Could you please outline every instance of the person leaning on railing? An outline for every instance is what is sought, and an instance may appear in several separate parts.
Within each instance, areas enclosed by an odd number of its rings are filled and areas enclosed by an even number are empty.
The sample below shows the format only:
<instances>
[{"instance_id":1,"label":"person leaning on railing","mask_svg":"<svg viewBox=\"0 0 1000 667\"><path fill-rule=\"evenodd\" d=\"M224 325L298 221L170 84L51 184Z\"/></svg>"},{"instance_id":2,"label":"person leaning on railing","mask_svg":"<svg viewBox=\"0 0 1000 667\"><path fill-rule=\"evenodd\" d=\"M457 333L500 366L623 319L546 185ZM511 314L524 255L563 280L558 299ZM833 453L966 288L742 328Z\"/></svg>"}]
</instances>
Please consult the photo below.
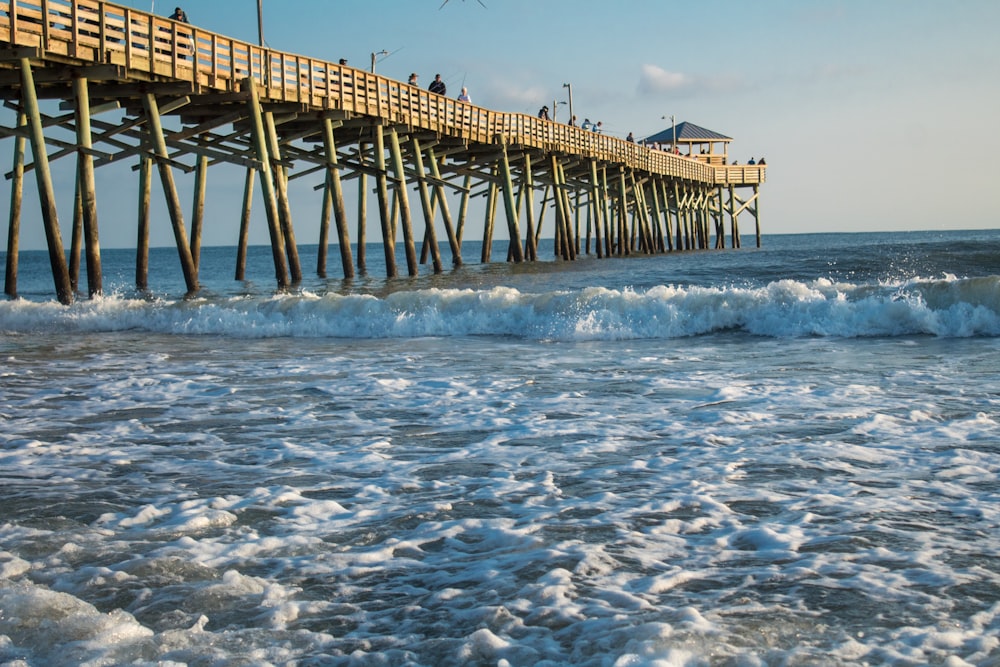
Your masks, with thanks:
<instances>
[{"instance_id":1,"label":"person leaning on railing","mask_svg":"<svg viewBox=\"0 0 1000 667\"><path fill-rule=\"evenodd\" d=\"M183 33L177 32L178 42L175 46L179 58L187 60L189 54L193 49L192 40L193 42L193 36L187 33ZM190 23L185 11L180 7L175 7L174 12L168 18L177 22L186 24ZM183 43L180 41L183 37Z\"/></svg>"}]
</instances>

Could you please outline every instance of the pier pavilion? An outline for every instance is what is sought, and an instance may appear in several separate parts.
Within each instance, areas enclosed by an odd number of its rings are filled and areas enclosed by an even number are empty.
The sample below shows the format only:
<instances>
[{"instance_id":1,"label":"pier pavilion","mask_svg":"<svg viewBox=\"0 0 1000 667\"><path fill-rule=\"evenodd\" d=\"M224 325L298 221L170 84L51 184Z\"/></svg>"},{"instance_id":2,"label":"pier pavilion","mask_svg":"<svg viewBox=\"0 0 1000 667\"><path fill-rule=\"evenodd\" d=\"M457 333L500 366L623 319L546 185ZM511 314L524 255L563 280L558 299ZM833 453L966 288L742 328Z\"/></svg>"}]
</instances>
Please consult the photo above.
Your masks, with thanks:
<instances>
[{"instance_id":1,"label":"pier pavilion","mask_svg":"<svg viewBox=\"0 0 1000 667\"><path fill-rule=\"evenodd\" d=\"M13 116L12 125L0 125L0 144L10 149L10 200L5 293L16 298L22 197L27 176L34 174L57 299L66 305L75 299L81 256L85 257L89 296L102 293L98 205L94 169L123 160L135 160L137 203L136 284L146 289L153 166L164 196L186 286L197 291L207 169L219 163L236 164L246 172L241 222L233 228L238 248L235 276L243 279L251 208L257 183L265 209L277 287L285 288L303 277L287 189L290 179L314 176L323 195L316 273L325 277L331 232L335 234L344 277L365 271L365 246L368 233L367 191L374 186L388 278L398 275L395 250L401 233L407 273L415 276L428 258L435 272L443 271L438 232L446 236L452 264L462 263L461 244L471 196L486 197L481 262L489 261L500 204L507 231L509 262L535 261L545 213L553 210L556 253L567 262L586 252L602 257L709 248L714 227L715 248L725 247L725 217L729 218L731 247L739 247L739 214L751 213L760 245L759 187L765 180L766 166L727 164L717 156L679 155L523 114L495 111L440 96L374 73L263 47L113 3L96 0L0 0L0 97ZM49 164L67 156L76 158L76 195L67 261ZM194 181L193 217L186 223L174 175L191 175ZM359 179L357 210L352 227L342 183ZM58 101L59 114L44 114L41 100ZM167 132L161 119L178 116L181 129ZM121 123L102 120L103 113L124 112ZM419 209L409 200L411 187L418 192ZM54 136L57 129L74 137L69 141Z\"/></svg>"}]
</instances>

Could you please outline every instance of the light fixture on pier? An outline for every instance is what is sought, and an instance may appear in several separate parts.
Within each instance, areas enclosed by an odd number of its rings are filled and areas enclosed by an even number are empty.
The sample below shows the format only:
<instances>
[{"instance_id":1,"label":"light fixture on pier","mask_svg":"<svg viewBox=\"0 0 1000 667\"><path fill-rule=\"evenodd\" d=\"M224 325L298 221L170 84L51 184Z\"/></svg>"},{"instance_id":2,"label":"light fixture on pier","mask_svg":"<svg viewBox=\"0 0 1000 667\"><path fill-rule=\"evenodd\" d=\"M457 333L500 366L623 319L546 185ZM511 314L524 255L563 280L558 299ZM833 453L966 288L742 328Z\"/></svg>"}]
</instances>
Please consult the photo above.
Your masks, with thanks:
<instances>
[{"instance_id":1,"label":"light fixture on pier","mask_svg":"<svg viewBox=\"0 0 1000 667\"><path fill-rule=\"evenodd\" d=\"M673 137L672 145L672 149L676 149L676 129L675 116L670 114L669 119L671 120ZM666 119L669 117L665 115L661 119Z\"/></svg>"},{"instance_id":2,"label":"light fixture on pier","mask_svg":"<svg viewBox=\"0 0 1000 667\"><path fill-rule=\"evenodd\" d=\"M378 56L382 56L384 57L389 55L389 52L384 49L377 52L371 52L371 72L375 74L375 69Z\"/></svg>"},{"instance_id":3,"label":"light fixture on pier","mask_svg":"<svg viewBox=\"0 0 1000 667\"><path fill-rule=\"evenodd\" d=\"M575 117L574 115L573 106L572 85L569 83L564 83L563 87L568 89L568 101L569 107L570 121L572 122Z\"/></svg>"}]
</instances>

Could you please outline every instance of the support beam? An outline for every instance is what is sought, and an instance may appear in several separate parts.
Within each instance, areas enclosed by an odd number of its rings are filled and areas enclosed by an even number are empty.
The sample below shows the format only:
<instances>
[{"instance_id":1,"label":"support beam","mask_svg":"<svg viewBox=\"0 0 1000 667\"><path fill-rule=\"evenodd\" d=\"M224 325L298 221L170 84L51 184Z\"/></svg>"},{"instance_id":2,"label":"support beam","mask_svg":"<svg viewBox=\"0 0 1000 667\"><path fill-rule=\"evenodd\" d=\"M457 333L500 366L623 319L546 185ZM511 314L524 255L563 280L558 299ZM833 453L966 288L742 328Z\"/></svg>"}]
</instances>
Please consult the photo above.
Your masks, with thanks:
<instances>
[{"instance_id":1,"label":"support beam","mask_svg":"<svg viewBox=\"0 0 1000 667\"><path fill-rule=\"evenodd\" d=\"M456 234L453 226L444 186L436 183L435 188L436 199L441 209L443 222L449 242L450 249L452 254L452 261L454 266L460 266L462 263L461 248L460 240ZM438 160L433 148L428 148L428 160L432 177L440 182L441 179L438 164Z\"/></svg>"},{"instance_id":2,"label":"support beam","mask_svg":"<svg viewBox=\"0 0 1000 667\"><path fill-rule=\"evenodd\" d=\"M248 90L250 94L248 102L251 135L256 157L261 166L259 172L260 182L268 225L277 285L280 290L289 287L289 281L284 239L280 224L277 202L275 195L267 137L264 128L264 122L255 81L251 76L243 80L244 90Z\"/></svg>"},{"instance_id":3,"label":"support beam","mask_svg":"<svg viewBox=\"0 0 1000 667\"><path fill-rule=\"evenodd\" d=\"M90 114L90 105L87 79L77 78L73 83L76 106L77 121L76 125L77 143L81 149L78 155L78 181L80 189L88 284L88 294L91 298L101 295L103 288L96 199L96 190L93 158L90 152L92 145Z\"/></svg>"},{"instance_id":4,"label":"support beam","mask_svg":"<svg viewBox=\"0 0 1000 667\"><path fill-rule=\"evenodd\" d=\"M357 268L360 273L364 275L367 271L366 262L366 238L367 216L367 176L364 170L359 171L358 192L357 240ZM362 166L366 166L365 161L364 145L362 142L359 146L359 159Z\"/></svg>"},{"instance_id":5,"label":"support beam","mask_svg":"<svg viewBox=\"0 0 1000 667\"><path fill-rule=\"evenodd\" d=\"M403 230L405 255L407 263L408 272L409 276L417 276L419 270L412 228L410 207L406 188L405 173L398 134L395 129L391 129L389 135L393 169L396 181L395 193L398 199L402 230Z\"/></svg>"},{"instance_id":6,"label":"support beam","mask_svg":"<svg viewBox=\"0 0 1000 667\"><path fill-rule=\"evenodd\" d=\"M382 125L379 121L374 127L375 139L375 147L374 159L376 171L376 189L379 206L387 277L392 278L397 276L397 269L395 259L395 235L394 222L391 216L387 185L387 180L385 166L385 157L384 134Z\"/></svg>"},{"instance_id":7,"label":"support beam","mask_svg":"<svg viewBox=\"0 0 1000 667\"><path fill-rule=\"evenodd\" d=\"M423 159L419 139L415 136L410 138L415 168L417 173L418 188L425 221L425 242L430 251L433 269L436 274L442 272L442 266L439 247L434 226L434 206L425 177Z\"/></svg>"},{"instance_id":8,"label":"support beam","mask_svg":"<svg viewBox=\"0 0 1000 667\"><path fill-rule=\"evenodd\" d=\"M196 268L200 268L200 254L202 235L207 178L208 158L203 155L199 155L196 163L191 230L191 250L192 258Z\"/></svg>"},{"instance_id":9,"label":"support beam","mask_svg":"<svg viewBox=\"0 0 1000 667\"><path fill-rule=\"evenodd\" d=\"M530 154L525 153L523 171L524 177L523 188L525 200L524 209L526 213L527 221L527 227L525 239L525 257L530 261L537 261L538 257L537 251L536 232L534 226L534 185Z\"/></svg>"},{"instance_id":10,"label":"support beam","mask_svg":"<svg viewBox=\"0 0 1000 667\"><path fill-rule=\"evenodd\" d=\"M287 193L288 182L285 168L281 163L280 147L273 113L265 112L263 116L269 147L269 154L273 163L273 176L280 223L292 282L296 284L302 281L302 273L294 233L290 205Z\"/></svg>"},{"instance_id":11,"label":"support beam","mask_svg":"<svg viewBox=\"0 0 1000 667\"><path fill-rule=\"evenodd\" d=\"M481 263L485 264L491 261L497 194L498 196L498 187L495 178L491 178L488 184L488 197L485 211L484 234L481 255ZM493 170L493 175L496 175L497 168L495 166Z\"/></svg>"},{"instance_id":12,"label":"support beam","mask_svg":"<svg viewBox=\"0 0 1000 667\"><path fill-rule=\"evenodd\" d=\"M152 159L148 151L144 151L140 154L139 163L139 190L137 220L136 264L135 280L137 290L144 291L148 289L149 247L150 229L150 212L152 169ZM148 140L142 142L148 146Z\"/></svg>"},{"instance_id":13,"label":"support beam","mask_svg":"<svg viewBox=\"0 0 1000 667\"><path fill-rule=\"evenodd\" d=\"M328 163L327 176L327 187L325 191L324 204L325 229L329 228L329 204L332 204L338 235L338 241L344 278L354 278L354 269L347 218L337 155L337 149L333 132L333 122L328 118L323 118L323 129L324 147ZM325 275L325 262L326 250L325 241L321 245L321 252L323 259L323 272L319 275Z\"/></svg>"},{"instance_id":14,"label":"support beam","mask_svg":"<svg viewBox=\"0 0 1000 667\"><path fill-rule=\"evenodd\" d=\"M500 145L503 151L499 166L502 183L502 190L504 201L510 241L510 248L514 263L521 263L524 258L520 243L520 236L518 220L518 212L515 202L510 166L505 145Z\"/></svg>"},{"instance_id":15,"label":"support beam","mask_svg":"<svg viewBox=\"0 0 1000 667\"><path fill-rule=\"evenodd\" d=\"M251 216L254 182L257 170L249 166L246 171L242 209L238 242L235 276L235 280L240 281L245 280L245 275L249 236L249 225Z\"/></svg>"},{"instance_id":16,"label":"support beam","mask_svg":"<svg viewBox=\"0 0 1000 667\"><path fill-rule=\"evenodd\" d=\"M188 292L192 293L198 290L197 268L191 254L178 195L170 166L165 160L168 156L156 100L152 94L146 93L142 99L146 111L152 146L157 159L157 166L173 229L178 253Z\"/></svg>"},{"instance_id":17,"label":"support beam","mask_svg":"<svg viewBox=\"0 0 1000 667\"><path fill-rule=\"evenodd\" d=\"M50 263L57 298L63 305L70 305L74 299L59 226L54 190L46 152L41 116L30 61L24 57L20 63L23 103L29 121L30 141L36 166L36 178L42 217L48 247Z\"/></svg>"},{"instance_id":18,"label":"support beam","mask_svg":"<svg viewBox=\"0 0 1000 667\"><path fill-rule=\"evenodd\" d=\"M5 293L9 298L14 299L18 297L17 279L18 275L21 211L23 190L24 168L24 161L26 137L22 135L17 135L14 142L11 192L5 274ZM17 112L17 128L27 127L27 116L22 109Z\"/></svg>"}]
</instances>

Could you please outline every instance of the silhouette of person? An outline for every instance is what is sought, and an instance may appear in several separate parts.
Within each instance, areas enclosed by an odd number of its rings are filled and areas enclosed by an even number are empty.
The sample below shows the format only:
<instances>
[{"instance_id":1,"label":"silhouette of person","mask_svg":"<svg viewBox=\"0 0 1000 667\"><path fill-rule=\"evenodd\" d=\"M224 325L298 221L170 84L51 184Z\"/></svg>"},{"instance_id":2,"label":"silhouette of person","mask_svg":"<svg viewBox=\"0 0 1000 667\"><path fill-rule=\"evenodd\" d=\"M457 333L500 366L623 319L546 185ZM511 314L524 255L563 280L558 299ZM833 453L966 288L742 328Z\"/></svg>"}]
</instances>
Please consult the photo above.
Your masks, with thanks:
<instances>
[{"instance_id":1,"label":"silhouette of person","mask_svg":"<svg viewBox=\"0 0 1000 667\"><path fill-rule=\"evenodd\" d=\"M538 117L545 120L549 120L548 107L544 106L538 111Z\"/></svg>"},{"instance_id":2,"label":"silhouette of person","mask_svg":"<svg viewBox=\"0 0 1000 667\"><path fill-rule=\"evenodd\" d=\"M629 132L626 138L626 141L634 143L635 141L634 137L632 132Z\"/></svg>"},{"instance_id":3,"label":"silhouette of person","mask_svg":"<svg viewBox=\"0 0 1000 667\"><path fill-rule=\"evenodd\" d=\"M432 81L428 88L430 92L442 95L446 95L446 85L441 78L441 74L436 74L434 81Z\"/></svg>"},{"instance_id":4,"label":"silhouette of person","mask_svg":"<svg viewBox=\"0 0 1000 667\"><path fill-rule=\"evenodd\" d=\"M409 85L417 85L418 81L417 83L418 75L415 73L411 73L408 82Z\"/></svg>"},{"instance_id":5,"label":"silhouette of person","mask_svg":"<svg viewBox=\"0 0 1000 667\"><path fill-rule=\"evenodd\" d=\"M175 7L174 13L169 16L169 18L176 21L186 23L190 23L184 11L181 7Z\"/></svg>"}]
</instances>

